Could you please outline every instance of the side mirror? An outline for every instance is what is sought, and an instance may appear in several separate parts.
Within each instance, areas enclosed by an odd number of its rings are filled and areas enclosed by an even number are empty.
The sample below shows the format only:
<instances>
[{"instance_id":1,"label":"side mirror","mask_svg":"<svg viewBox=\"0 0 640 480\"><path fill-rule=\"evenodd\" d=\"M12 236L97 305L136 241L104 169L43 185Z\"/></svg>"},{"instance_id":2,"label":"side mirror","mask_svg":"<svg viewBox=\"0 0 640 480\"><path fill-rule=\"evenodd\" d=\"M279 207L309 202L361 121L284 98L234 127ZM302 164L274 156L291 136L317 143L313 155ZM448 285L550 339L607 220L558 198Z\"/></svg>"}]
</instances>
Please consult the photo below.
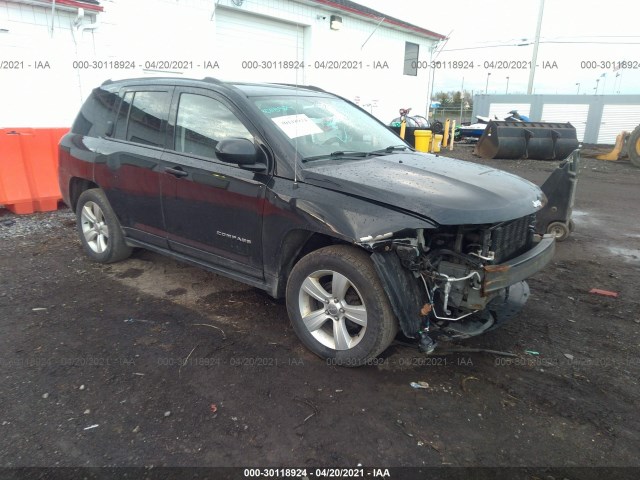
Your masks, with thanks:
<instances>
[{"instance_id":1,"label":"side mirror","mask_svg":"<svg viewBox=\"0 0 640 480\"><path fill-rule=\"evenodd\" d=\"M106 126L105 136L110 137L113 135L114 127L114 122L112 121L107 121Z\"/></svg>"},{"instance_id":2,"label":"side mirror","mask_svg":"<svg viewBox=\"0 0 640 480\"><path fill-rule=\"evenodd\" d=\"M226 138L217 143L215 150L216 157L223 162L236 164L240 166L252 165L256 163L258 155L258 152L253 142L245 138Z\"/></svg>"}]
</instances>

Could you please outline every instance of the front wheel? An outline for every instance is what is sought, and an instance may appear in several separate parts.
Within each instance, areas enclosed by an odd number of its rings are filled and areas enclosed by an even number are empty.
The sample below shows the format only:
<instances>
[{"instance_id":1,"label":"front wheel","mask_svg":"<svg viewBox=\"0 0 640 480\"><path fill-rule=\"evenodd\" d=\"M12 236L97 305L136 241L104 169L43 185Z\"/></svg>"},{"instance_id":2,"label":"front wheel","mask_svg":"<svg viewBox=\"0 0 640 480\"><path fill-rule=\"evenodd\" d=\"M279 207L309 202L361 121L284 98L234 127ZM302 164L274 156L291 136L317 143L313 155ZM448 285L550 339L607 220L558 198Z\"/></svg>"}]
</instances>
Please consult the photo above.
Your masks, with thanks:
<instances>
[{"instance_id":1,"label":"front wheel","mask_svg":"<svg viewBox=\"0 0 640 480\"><path fill-rule=\"evenodd\" d=\"M393 340L397 331L397 321L393 313L386 294L368 255L355 247L341 245L322 248L307 255L294 266L288 281L286 295L288 313L295 331L305 346L320 357L344 366L358 366L367 364L385 350Z\"/></svg>"}]
</instances>

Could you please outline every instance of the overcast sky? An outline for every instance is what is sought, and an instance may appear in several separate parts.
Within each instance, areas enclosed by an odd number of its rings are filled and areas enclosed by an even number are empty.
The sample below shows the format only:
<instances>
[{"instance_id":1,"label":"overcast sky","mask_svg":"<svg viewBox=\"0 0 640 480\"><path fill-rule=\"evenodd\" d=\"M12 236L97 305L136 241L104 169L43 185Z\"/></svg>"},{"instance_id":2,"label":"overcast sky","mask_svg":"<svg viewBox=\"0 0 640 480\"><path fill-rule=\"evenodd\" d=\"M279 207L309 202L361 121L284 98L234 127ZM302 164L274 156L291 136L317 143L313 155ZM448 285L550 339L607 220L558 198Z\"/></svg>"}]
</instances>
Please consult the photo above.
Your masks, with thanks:
<instances>
[{"instance_id":1,"label":"overcast sky","mask_svg":"<svg viewBox=\"0 0 640 480\"><path fill-rule=\"evenodd\" d=\"M568 94L582 93L593 94L597 85L599 94L640 94L640 25L638 21L640 3L621 0L546 0L545 5L534 87L535 93ZM437 59L445 62L465 60L474 62L474 68L458 70L438 69L435 75L434 91L460 90L463 77L465 90L483 93L488 82L488 93L505 93L509 76L508 93L526 93L530 70L510 70L485 68L484 61L531 61L534 46L493 47L497 45L510 45L534 41L540 0L458 0L450 2L440 2L421 0L360 0L359 3L422 27L451 37ZM599 66L600 62L616 62L625 60L635 62L635 69L620 69L613 72L613 65ZM541 69L542 62L557 63L558 69ZM584 61L597 61L596 68L588 68Z\"/></svg>"}]
</instances>

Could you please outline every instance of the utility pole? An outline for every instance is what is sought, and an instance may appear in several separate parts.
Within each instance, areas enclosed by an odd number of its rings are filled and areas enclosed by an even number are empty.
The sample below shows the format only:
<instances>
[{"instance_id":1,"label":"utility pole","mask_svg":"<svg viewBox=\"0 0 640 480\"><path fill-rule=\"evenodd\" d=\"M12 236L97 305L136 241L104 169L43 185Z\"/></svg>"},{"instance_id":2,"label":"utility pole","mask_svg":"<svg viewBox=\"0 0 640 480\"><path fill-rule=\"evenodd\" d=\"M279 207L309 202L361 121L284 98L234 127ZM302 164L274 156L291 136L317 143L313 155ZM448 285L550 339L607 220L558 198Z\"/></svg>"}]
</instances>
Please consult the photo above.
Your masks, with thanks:
<instances>
[{"instance_id":1,"label":"utility pole","mask_svg":"<svg viewBox=\"0 0 640 480\"><path fill-rule=\"evenodd\" d=\"M507 76L506 79L506 85L505 94L508 94L509 80L509 76Z\"/></svg>"},{"instance_id":2,"label":"utility pole","mask_svg":"<svg viewBox=\"0 0 640 480\"><path fill-rule=\"evenodd\" d=\"M543 16L544 6L544 0L540 0L540 5L535 39L530 72L528 86L527 90L527 94L532 94L537 58Z\"/></svg>"},{"instance_id":3,"label":"utility pole","mask_svg":"<svg viewBox=\"0 0 640 480\"><path fill-rule=\"evenodd\" d=\"M460 124L462 124L463 118L463 114L464 96L464 75L462 78L461 92L461 96L460 115Z\"/></svg>"},{"instance_id":4,"label":"utility pole","mask_svg":"<svg viewBox=\"0 0 640 480\"><path fill-rule=\"evenodd\" d=\"M576 95L578 95L580 90L580 82L577 82L575 85L577 86L577 90Z\"/></svg>"},{"instance_id":5,"label":"utility pole","mask_svg":"<svg viewBox=\"0 0 640 480\"><path fill-rule=\"evenodd\" d=\"M435 73L435 69L432 68L432 72L427 73L428 77L427 94L426 117L428 120L431 106L431 98L433 94L433 86ZM429 50L429 63L433 62L433 56L438 44L434 44Z\"/></svg>"},{"instance_id":6,"label":"utility pole","mask_svg":"<svg viewBox=\"0 0 640 480\"><path fill-rule=\"evenodd\" d=\"M485 90L485 94L488 94L488 88L489 78L491 74L491 72L488 72L487 75Z\"/></svg>"},{"instance_id":7,"label":"utility pole","mask_svg":"<svg viewBox=\"0 0 640 480\"><path fill-rule=\"evenodd\" d=\"M56 0L53 0L52 2L51 17L51 29L50 34L52 38L54 34L55 16Z\"/></svg>"},{"instance_id":8,"label":"utility pole","mask_svg":"<svg viewBox=\"0 0 640 480\"><path fill-rule=\"evenodd\" d=\"M621 83L622 79L622 72L620 72L620 78L618 84L618 89L617 93L620 94Z\"/></svg>"}]
</instances>

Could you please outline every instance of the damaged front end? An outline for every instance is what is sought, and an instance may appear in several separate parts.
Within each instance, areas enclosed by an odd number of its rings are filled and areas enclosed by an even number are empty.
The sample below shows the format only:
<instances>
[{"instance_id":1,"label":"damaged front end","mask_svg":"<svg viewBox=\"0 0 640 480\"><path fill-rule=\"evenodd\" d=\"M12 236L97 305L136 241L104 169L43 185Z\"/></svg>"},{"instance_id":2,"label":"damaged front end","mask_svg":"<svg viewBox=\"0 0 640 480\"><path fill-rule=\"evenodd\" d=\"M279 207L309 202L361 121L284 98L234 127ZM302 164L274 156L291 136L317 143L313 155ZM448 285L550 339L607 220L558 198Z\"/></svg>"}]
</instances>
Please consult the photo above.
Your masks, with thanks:
<instances>
[{"instance_id":1,"label":"damaged front end","mask_svg":"<svg viewBox=\"0 0 640 480\"><path fill-rule=\"evenodd\" d=\"M422 350L428 352L434 350L437 339L465 338L478 335L498 326L516 315L523 307L529 295L529 289L525 279L539 271L552 259L555 249L555 241L552 235L539 236L534 233L535 213L514 220L488 225L445 226L435 229L410 230L373 237L361 238L359 244L372 251L372 259L404 334L412 338L419 338Z\"/></svg>"}]
</instances>

